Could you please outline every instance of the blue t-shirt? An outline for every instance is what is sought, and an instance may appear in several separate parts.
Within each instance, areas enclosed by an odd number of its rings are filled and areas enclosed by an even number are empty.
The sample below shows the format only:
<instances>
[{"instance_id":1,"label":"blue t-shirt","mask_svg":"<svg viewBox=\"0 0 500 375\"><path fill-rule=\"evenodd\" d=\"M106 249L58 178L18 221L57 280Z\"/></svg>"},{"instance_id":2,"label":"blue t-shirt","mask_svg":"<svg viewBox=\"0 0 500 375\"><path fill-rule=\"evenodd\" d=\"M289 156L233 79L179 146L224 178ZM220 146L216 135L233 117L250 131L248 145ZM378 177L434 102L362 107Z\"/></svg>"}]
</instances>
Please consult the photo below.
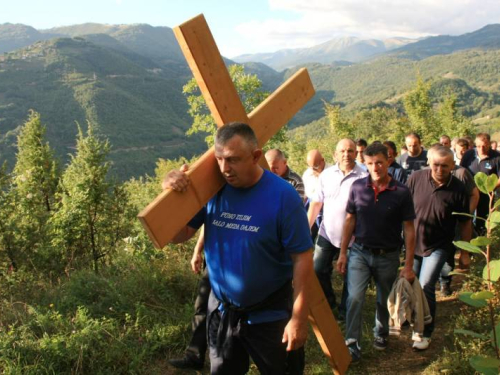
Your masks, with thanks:
<instances>
[{"instance_id":1,"label":"blue t-shirt","mask_svg":"<svg viewBox=\"0 0 500 375\"><path fill-rule=\"evenodd\" d=\"M251 188L235 188L227 184L208 202L207 206L192 219L188 225L196 229L205 223L205 254L212 287L217 298L240 307L247 307L263 301L268 296L277 290L293 277L293 265L290 255L307 251L313 247L306 213L301 199L293 187L287 181L265 170L260 180ZM263 311L249 314L249 322L255 323L288 318L288 311Z\"/></svg>"}]
</instances>

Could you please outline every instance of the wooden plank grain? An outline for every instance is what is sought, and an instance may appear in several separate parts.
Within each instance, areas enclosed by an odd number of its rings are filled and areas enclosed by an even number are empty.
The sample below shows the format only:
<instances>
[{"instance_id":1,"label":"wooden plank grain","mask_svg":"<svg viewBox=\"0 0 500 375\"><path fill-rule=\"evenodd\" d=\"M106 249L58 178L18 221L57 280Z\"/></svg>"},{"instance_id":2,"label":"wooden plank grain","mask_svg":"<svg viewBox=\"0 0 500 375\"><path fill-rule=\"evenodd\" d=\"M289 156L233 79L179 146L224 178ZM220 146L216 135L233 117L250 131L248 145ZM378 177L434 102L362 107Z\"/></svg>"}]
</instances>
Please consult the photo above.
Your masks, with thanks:
<instances>
[{"instance_id":1,"label":"wooden plank grain","mask_svg":"<svg viewBox=\"0 0 500 375\"><path fill-rule=\"evenodd\" d=\"M347 347L345 344L342 333L334 317L330 306L324 294L316 275L313 275L309 291L310 295L310 309L309 320L322 350L329 360L334 374L339 375L345 374L351 361L351 357Z\"/></svg>"},{"instance_id":2,"label":"wooden plank grain","mask_svg":"<svg viewBox=\"0 0 500 375\"><path fill-rule=\"evenodd\" d=\"M174 33L198 84L209 109L218 127L226 123L235 121L248 123L248 117L220 53L206 21L203 15L200 15L174 28Z\"/></svg>"}]
</instances>

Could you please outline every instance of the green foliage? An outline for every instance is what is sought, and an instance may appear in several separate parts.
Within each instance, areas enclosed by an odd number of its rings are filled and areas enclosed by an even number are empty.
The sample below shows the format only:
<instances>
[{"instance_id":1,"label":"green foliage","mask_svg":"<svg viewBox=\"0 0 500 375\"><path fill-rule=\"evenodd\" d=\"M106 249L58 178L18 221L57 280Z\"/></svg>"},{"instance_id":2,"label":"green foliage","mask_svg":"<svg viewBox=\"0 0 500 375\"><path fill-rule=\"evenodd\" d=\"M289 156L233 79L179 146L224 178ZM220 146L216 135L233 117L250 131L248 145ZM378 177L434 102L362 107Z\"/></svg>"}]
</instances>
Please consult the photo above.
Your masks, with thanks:
<instances>
[{"instance_id":1,"label":"green foliage","mask_svg":"<svg viewBox=\"0 0 500 375\"><path fill-rule=\"evenodd\" d=\"M107 175L110 164L106 159L110 148L108 141L102 141L96 133L94 127L89 123L86 136L79 127L76 151L76 155L71 157L71 162L66 169L62 177L59 196L60 204L52 219L54 230L53 246L60 249L68 270L75 266L73 263L91 263L96 273L101 263L115 251L118 244L127 234L132 213L129 206L127 193L124 187L108 182Z\"/></svg>"},{"instance_id":2,"label":"green foliage","mask_svg":"<svg viewBox=\"0 0 500 375\"><path fill-rule=\"evenodd\" d=\"M200 132L209 134L205 137L205 141L209 147L213 145L215 133L218 128L201 93L196 81L193 77L183 88L183 92L186 96L189 107L188 113L193 119L192 125L186 133L188 135L196 134ZM243 65L231 65L228 69L231 78L245 110L247 115L269 96L269 92L262 90L262 83L256 75L245 73ZM269 148L277 147L286 140L286 128L282 128L270 141L271 145L265 146Z\"/></svg>"}]
</instances>

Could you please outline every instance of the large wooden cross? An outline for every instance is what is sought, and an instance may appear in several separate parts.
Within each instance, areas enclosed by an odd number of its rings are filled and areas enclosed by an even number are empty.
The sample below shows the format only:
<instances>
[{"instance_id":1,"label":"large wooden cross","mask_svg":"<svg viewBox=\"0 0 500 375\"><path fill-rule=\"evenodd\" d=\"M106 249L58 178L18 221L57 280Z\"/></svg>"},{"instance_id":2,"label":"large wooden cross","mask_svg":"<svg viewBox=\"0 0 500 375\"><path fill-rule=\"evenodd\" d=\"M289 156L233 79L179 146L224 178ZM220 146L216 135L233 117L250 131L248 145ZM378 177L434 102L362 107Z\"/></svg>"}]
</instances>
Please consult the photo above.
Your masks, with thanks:
<instances>
[{"instance_id":1,"label":"large wooden cross","mask_svg":"<svg viewBox=\"0 0 500 375\"><path fill-rule=\"evenodd\" d=\"M314 94L314 89L306 69L301 69L288 80L253 111L247 115L203 15L200 15L173 29L176 37L218 127L233 121L248 123L253 129L262 147L281 127L287 123ZM217 192L226 183L219 170L212 148L190 167L188 173L191 183L186 192L181 193L168 189L163 192L139 214L139 218L156 247L162 249ZM344 374L348 367L351 359L340 330L317 279L314 275L309 291L311 303L309 319L322 349L329 360L334 374Z\"/></svg>"}]
</instances>

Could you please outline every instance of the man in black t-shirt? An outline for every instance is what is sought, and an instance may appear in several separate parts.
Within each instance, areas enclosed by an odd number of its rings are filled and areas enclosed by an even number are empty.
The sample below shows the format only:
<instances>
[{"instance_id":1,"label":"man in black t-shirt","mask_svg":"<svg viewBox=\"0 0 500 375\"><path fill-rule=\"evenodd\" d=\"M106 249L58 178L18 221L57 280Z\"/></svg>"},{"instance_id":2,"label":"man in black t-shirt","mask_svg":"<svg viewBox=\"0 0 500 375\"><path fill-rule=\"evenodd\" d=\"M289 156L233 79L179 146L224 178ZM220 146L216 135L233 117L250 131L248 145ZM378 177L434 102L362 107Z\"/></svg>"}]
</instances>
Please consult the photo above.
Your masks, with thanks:
<instances>
[{"instance_id":1,"label":"man in black t-shirt","mask_svg":"<svg viewBox=\"0 0 500 375\"><path fill-rule=\"evenodd\" d=\"M454 212L469 214L469 198L464 184L451 174L454 167L454 158L451 150L438 145L433 151L430 160L430 168L413 173L408 180L407 184L412 194L415 207L416 217L415 225L416 231L416 239L414 269L427 299L433 320L425 326L422 340L413 344L414 349L423 350L428 348L434 327L436 314L436 305L435 286L443 266L450 253L454 251L453 242L455 235L455 227L459 221L462 241L469 241L471 237L470 217L459 215L453 215ZM460 258L461 266L468 267L470 260L467 251L461 251Z\"/></svg>"},{"instance_id":2,"label":"man in black t-shirt","mask_svg":"<svg viewBox=\"0 0 500 375\"><path fill-rule=\"evenodd\" d=\"M414 171L423 169L427 164L427 152L422 148L420 136L416 133L413 132L406 135L405 142L408 152L400 156L397 161L403 168L405 170L407 179Z\"/></svg>"}]
</instances>

